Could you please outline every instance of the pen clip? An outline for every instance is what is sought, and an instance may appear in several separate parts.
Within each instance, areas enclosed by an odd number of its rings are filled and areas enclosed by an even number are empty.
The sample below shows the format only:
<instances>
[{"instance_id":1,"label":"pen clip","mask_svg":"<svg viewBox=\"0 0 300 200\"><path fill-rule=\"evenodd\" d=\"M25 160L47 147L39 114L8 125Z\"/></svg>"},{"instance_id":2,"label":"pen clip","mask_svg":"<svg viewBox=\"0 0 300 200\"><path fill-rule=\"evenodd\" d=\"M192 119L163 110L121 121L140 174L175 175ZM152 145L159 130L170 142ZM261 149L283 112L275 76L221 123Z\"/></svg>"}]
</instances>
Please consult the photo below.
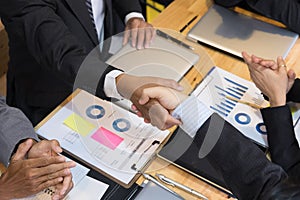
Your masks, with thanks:
<instances>
[{"instance_id":1,"label":"pen clip","mask_svg":"<svg viewBox=\"0 0 300 200\"><path fill-rule=\"evenodd\" d=\"M168 180L166 180L164 175L160 174L156 174L156 175L159 179L161 181L164 183L172 186L175 187L175 184Z\"/></svg>"}]
</instances>

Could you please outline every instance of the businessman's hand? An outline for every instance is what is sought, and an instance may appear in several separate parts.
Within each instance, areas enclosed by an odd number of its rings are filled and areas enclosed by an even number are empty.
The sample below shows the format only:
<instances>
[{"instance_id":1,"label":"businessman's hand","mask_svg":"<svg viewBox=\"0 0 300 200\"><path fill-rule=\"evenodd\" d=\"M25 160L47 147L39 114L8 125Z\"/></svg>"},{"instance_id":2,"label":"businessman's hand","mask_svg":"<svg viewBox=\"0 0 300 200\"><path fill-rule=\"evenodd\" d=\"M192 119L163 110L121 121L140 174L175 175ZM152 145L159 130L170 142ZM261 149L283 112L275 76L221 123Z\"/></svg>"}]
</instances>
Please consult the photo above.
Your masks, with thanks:
<instances>
[{"instance_id":1,"label":"businessman's hand","mask_svg":"<svg viewBox=\"0 0 300 200\"><path fill-rule=\"evenodd\" d=\"M150 105L149 112L149 117L152 125L156 126L161 129L163 130L167 128L169 128L175 125L179 125L182 123L178 120L171 116L172 111L183 101L188 97L188 96L180 92L173 89L166 87L158 86L156 87L152 87L143 89L141 95L139 102L140 105L146 105L150 102L154 100L159 102L160 107L156 107L156 105ZM137 111L139 116L143 116L135 106L133 108Z\"/></svg>"},{"instance_id":2,"label":"businessman's hand","mask_svg":"<svg viewBox=\"0 0 300 200\"><path fill-rule=\"evenodd\" d=\"M155 30L152 25L146 22L141 18L134 17L130 19L129 19L126 25L125 31L124 34L123 45L127 44L128 43L130 38L131 38L131 44L132 46L137 48L138 49L148 48L149 47L152 40L155 35Z\"/></svg>"},{"instance_id":3,"label":"businessman's hand","mask_svg":"<svg viewBox=\"0 0 300 200\"><path fill-rule=\"evenodd\" d=\"M20 144L18 148L16 153L12 157L11 162L6 171L0 178L0 195L2 200L10 199L15 198L20 198L32 195L37 193L51 186L54 186L61 183L63 181L63 177L70 175L70 168L75 166L73 162L65 162L65 158L61 156L57 156L38 158L26 159L27 153L34 143L30 138L24 142Z\"/></svg>"},{"instance_id":4,"label":"businessman's hand","mask_svg":"<svg viewBox=\"0 0 300 200\"><path fill-rule=\"evenodd\" d=\"M286 101L286 94L290 89L294 83L295 75L294 71L292 70L287 71L286 66L284 60L280 57L277 58L277 62L269 60L262 59L255 56L251 56L244 52L242 54L244 59L248 66L250 73L251 78L257 87L269 98L270 104L272 107L285 105Z\"/></svg>"},{"instance_id":5,"label":"businessman's hand","mask_svg":"<svg viewBox=\"0 0 300 200\"><path fill-rule=\"evenodd\" d=\"M161 129L165 129L169 127L167 124L172 123L173 125L175 119L159 104L157 100L153 99L144 105L139 105L139 101L143 91L143 89L158 86L163 86L175 89L180 91L184 89L177 82L173 80L160 78L156 77L139 77L126 74L122 74L117 77L116 81L117 85L117 89L120 94L127 99L130 99L140 112L144 118L146 122L150 122L154 125ZM152 115L150 119L149 110L151 106L153 112L162 112L166 115L163 119L153 116ZM162 113L159 114L162 115ZM163 121L163 123L160 122Z\"/></svg>"},{"instance_id":6,"label":"businessman's hand","mask_svg":"<svg viewBox=\"0 0 300 200\"><path fill-rule=\"evenodd\" d=\"M58 141L56 140L49 140L51 141L46 140L42 140L32 146L28 154L28 158L34 158L45 157L58 156L58 154L62 152L62 150ZM52 197L56 199L61 199L65 197L67 193L71 190L73 186L72 179L72 175L71 173L63 177L63 181L55 186L55 193Z\"/></svg>"}]
</instances>

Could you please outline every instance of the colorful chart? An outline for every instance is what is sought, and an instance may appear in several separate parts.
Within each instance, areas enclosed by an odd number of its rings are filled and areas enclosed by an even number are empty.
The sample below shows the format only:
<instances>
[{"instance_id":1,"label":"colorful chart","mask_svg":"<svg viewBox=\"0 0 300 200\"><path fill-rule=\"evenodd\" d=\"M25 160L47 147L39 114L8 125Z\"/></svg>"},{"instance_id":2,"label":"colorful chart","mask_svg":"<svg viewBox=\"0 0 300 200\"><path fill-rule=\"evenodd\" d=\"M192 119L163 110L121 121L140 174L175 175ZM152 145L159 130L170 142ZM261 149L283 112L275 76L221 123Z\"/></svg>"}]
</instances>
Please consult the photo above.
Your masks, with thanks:
<instances>
[{"instance_id":1,"label":"colorful chart","mask_svg":"<svg viewBox=\"0 0 300 200\"><path fill-rule=\"evenodd\" d=\"M129 121L127 119L121 118L116 120L115 120L112 125L113 125L113 127L116 131L120 132L124 132L129 130L131 126Z\"/></svg>"},{"instance_id":2,"label":"colorful chart","mask_svg":"<svg viewBox=\"0 0 300 200\"><path fill-rule=\"evenodd\" d=\"M98 119L102 118L105 114L105 110L102 106L98 105L93 105L89 107L88 107L86 111L86 115L91 118L94 119Z\"/></svg>"},{"instance_id":3,"label":"colorful chart","mask_svg":"<svg viewBox=\"0 0 300 200\"><path fill-rule=\"evenodd\" d=\"M105 146L113 150L115 150L124 139L121 137L108 130L103 127L101 127L90 137L92 138L96 141Z\"/></svg>"},{"instance_id":4,"label":"colorful chart","mask_svg":"<svg viewBox=\"0 0 300 200\"><path fill-rule=\"evenodd\" d=\"M248 89L249 88L245 86L230 79L226 77L223 77L225 81L228 84L227 87L223 88L217 85L214 85L215 88L220 98L220 102L216 103L215 105L211 105L210 108L214 111L226 117L227 117L234 108L236 105L237 101L226 98L226 96L229 96L239 100L241 99Z\"/></svg>"}]
</instances>

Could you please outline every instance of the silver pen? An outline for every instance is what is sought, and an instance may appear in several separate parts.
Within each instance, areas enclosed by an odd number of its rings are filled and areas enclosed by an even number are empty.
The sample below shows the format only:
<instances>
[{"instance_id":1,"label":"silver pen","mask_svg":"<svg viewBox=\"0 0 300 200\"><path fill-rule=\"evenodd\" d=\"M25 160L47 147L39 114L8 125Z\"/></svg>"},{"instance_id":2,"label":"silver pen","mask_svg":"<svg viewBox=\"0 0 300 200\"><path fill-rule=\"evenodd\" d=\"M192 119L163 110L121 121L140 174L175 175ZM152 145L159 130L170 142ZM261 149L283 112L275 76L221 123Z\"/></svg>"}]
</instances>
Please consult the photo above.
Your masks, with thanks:
<instances>
[{"instance_id":1,"label":"silver pen","mask_svg":"<svg viewBox=\"0 0 300 200\"><path fill-rule=\"evenodd\" d=\"M174 187L177 187L181 189L198 197L204 200L208 200L208 198L202 194L201 194L198 192L190 188L175 181L168 178L161 174L156 174L156 175L159 179L160 180L165 183Z\"/></svg>"},{"instance_id":2,"label":"silver pen","mask_svg":"<svg viewBox=\"0 0 300 200\"><path fill-rule=\"evenodd\" d=\"M179 198L183 200L185 199L178 194L161 183L153 176L150 174L142 173L142 174L144 177L146 179L150 181L151 181L159 186L164 189L168 191Z\"/></svg>"}]
</instances>

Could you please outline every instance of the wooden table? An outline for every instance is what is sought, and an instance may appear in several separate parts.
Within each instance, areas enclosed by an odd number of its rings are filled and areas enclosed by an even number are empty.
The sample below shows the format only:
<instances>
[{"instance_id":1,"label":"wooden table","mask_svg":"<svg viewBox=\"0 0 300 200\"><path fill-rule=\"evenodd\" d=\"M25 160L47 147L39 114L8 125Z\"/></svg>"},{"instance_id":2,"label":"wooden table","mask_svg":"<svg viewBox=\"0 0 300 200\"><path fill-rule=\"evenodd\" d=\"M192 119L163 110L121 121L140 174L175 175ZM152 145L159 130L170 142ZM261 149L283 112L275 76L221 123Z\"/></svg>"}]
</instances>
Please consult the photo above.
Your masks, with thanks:
<instances>
[{"instance_id":1,"label":"wooden table","mask_svg":"<svg viewBox=\"0 0 300 200\"><path fill-rule=\"evenodd\" d=\"M177 31L180 31L191 19L196 18L181 34L186 35L188 31L205 13L212 4L213 4L211 0L174 0L158 17L153 20L152 24L157 28L170 29ZM200 68L196 66L197 69L194 69L186 75L186 79L190 84L189 86L193 87L194 85L200 81L210 67L209 64L214 63L214 64L243 78L250 80L250 78L247 66L241 59L229 55L208 47L202 47L197 44L193 44L197 46L198 50L202 48L210 56L211 60L206 60L204 64L202 60L199 61ZM228 199L228 196L224 193L218 190L206 183L182 170L174 166L167 163L160 158L156 158L147 170L150 174L161 173L200 192L209 198L209 199L218 200ZM287 66L295 70L297 75L300 76L300 68L296 68L300 63L300 59L296 56L300 54L300 40L298 40L290 52L286 59ZM249 12L239 8L234 8L235 11L241 12L244 14L249 15L280 26L284 26L282 24L255 14ZM197 198L181 190L172 188L186 199L192 200ZM188 40L184 42L191 44Z\"/></svg>"}]
</instances>

